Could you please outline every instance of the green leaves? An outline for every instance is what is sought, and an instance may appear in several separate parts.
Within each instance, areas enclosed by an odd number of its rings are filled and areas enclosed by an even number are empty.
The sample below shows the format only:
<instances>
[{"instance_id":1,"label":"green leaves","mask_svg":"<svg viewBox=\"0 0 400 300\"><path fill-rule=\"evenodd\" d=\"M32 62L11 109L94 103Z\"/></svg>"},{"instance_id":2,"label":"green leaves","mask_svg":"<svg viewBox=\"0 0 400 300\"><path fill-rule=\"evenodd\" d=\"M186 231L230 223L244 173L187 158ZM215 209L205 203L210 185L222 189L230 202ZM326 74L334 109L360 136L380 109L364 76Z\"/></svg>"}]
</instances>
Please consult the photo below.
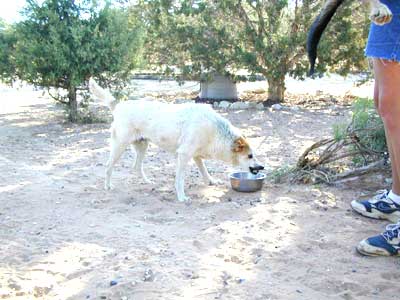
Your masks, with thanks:
<instances>
[{"instance_id":1,"label":"green leaves","mask_svg":"<svg viewBox=\"0 0 400 300\"><path fill-rule=\"evenodd\" d=\"M5 24L0 18L0 80L10 83L14 80L15 74L15 51L16 37L14 32L14 28Z\"/></svg>"},{"instance_id":2,"label":"green leaves","mask_svg":"<svg viewBox=\"0 0 400 300\"><path fill-rule=\"evenodd\" d=\"M15 74L18 78L39 86L69 89L71 87L80 87L89 76L111 75L117 73L127 74L139 62L138 55L141 49L143 34L142 26L129 11L125 11L110 6L108 1L97 1L45 0L40 6L36 1L28 0L24 11L25 19L15 25L13 35L15 39ZM4 29L1 36L5 36Z\"/></svg>"},{"instance_id":3,"label":"green leaves","mask_svg":"<svg viewBox=\"0 0 400 300\"><path fill-rule=\"evenodd\" d=\"M143 9L149 33L146 40L146 58L150 64L161 70L167 66L183 71L175 76L200 79L202 74L216 72L233 74L238 70L245 69L251 74L264 76L271 82L278 84L276 80L284 80L286 74L302 78L307 74L308 62L305 52L306 35L312 20L318 13L323 1L253 0L236 1L232 0L218 1L207 0L199 1L154 1L144 1ZM329 69L344 75L356 68L365 68L365 60L362 52L366 37L364 10L360 9L358 3L349 2L340 10L321 41L319 52L321 60L316 70L322 72ZM184 71L190 69L190 74Z\"/></svg>"},{"instance_id":4,"label":"green leaves","mask_svg":"<svg viewBox=\"0 0 400 300\"><path fill-rule=\"evenodd\" d=\"M129 73L140 61L143 38L143 27L134 10L124 10L111 7L109 1L83 0L79 1L67 0L45 0L39 4L33 0L28 0L24 12L25 19L15 25L10 29L0 26L0 59L2 63L0 70L1 79L11 81L17 78L38 86L49 88L60 88L66 90L68 94L70 113L70 120L77 121L77 109L76 92L90 76L100 77L104 83L106 77L119 87L125 82Z\"/></svg>"},{"instance_id":5,"label":"green leaves","mask_svg":"<svg viewBox=\"0 0 400 300\"><path fill-rule=\"evenodd\" d=\"M145 61L150 67L181 79L202 79L215 72L233 75L239 70L245 70L252 75L263 75L271 83L278 86L271 89L282 91L285 75L303 78L308 70L308 62L305 53L305 39L311 21L319 11L322 1L254 0L227 0L223 1L205 0L139 0L127 10L113 8L110 1L80 0L45 0L39 5L35 0L28 0L24 14L26 19L10 28L0 23L0 75L3 80L21 79L37 85L63 88L78 87L90 76L110 77L124 79L132 69ZM365 11L359 7L359 3L349 1L340 8L321 40L318 52L320 59L316 72L332 71L343 74L366 67L363 50L368 29L365 20Z\"/></svg>"}]
</instances>

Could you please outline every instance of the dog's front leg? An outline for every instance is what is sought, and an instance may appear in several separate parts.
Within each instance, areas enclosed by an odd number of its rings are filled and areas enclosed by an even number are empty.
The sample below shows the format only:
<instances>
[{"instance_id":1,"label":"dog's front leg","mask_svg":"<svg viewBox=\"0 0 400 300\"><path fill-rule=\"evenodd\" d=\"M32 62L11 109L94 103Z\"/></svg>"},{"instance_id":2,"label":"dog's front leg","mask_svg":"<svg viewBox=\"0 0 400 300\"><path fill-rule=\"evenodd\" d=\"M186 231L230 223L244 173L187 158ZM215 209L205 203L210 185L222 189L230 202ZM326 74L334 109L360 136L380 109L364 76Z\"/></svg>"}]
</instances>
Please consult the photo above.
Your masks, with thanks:
<instances>
[{"instance_id":1,"label":"dog's front leg","mask_svg":"<svg viewBox=\"0 0 400 300\"><path fill-rule=\"evenodd\" d=\"M178 201L182 202L189 201L191 201L189 197L185 196L184 189L184 182L185 170L191 158L190 156L184 153L178 153L177 164L175 183L175 187Z\"/></svg>"},{"instance_id":2,"label":"dog's front leg","mask_svg":"<svg viewBox=\"0 0 400 300\"><path fill-rule=\"evenodd\" d=\"M210 185L215 185L222 184L222 181L213 178L209 173L205 165L203 160L199 157L195 157L193 158L202 175L205 184Z\"/></svg>"}]
</instances>

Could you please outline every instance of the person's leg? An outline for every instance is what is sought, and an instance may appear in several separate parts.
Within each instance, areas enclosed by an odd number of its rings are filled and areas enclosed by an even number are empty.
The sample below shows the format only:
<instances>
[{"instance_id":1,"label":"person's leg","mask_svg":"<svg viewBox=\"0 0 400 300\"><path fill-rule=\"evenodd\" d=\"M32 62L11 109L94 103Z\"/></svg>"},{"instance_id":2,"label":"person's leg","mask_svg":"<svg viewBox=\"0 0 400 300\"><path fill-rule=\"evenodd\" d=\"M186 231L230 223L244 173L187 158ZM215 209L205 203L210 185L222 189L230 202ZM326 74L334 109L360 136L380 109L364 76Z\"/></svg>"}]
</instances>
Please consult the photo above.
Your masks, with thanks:
<instances>
[{"instance_id":1,"label":"person's leg","mask_svg":"<svg viewBox=\"0 0 400 300\"><path fill-rule=\"evenodd\" d=\"M375 107L378 113L381 117L382 118L380 110L379 100L380 96L380 90L379 86L380 82L380 76L375 76L374 96L374 101ZM390 137L388 138L386 130L385 129L386 140L389 156L389 157L393 157L393 146ZM400 178L399 179L399 174L397 168L392 168L392 177L394 182L399 182ZM378 66L377 67L376 65L375 70L377 70Z\"/></svg>"},{"instance_id":2,"label":"person's leg","mask_svg":"<svg viewBox=\"0 0 400 300\"><path fill-rule=\"evenodd\" d=\"M365 216L372 218L389 220L396 223L400 217L400 202L394 194L400 195L400 178L399 174L400 166L400 123L396 124L396 120L400 120L400 87L398 83L400 76L400 64L396 62L385 61L380 59L374 59L373 63L375 79L374 94L374 100L375 106L379 114L383 121L384 125L389 156L391 160L393 188L392 186L392 193L384 192L371 199L360 201L355 200L351 202L351 207L357 212Z\"/></svg>"},{"instance_id":3,"label":"person's leg","mask_svg":"<svg viewBox=\"0 0 400 300\"><path fill-rule=\"evenodd\" d=\"M400 180L399 176L400 164L400 73L400 63L377 59L373 60L376 83L374 96L378 98L377 108L384 124L385 131L392 171L392 188L393 196L400 195ZM382 234L365 239L357 246L357 250L361 253L367 255L400 255L400 222L396 224L388 225ZM380 206L384 206L385 210L393 217L397 216L399 206L387 196L383 201L374 203L377 212ZM389 213L391 208L394 213Z\"/></svg>"},{"instance_id":4,"label":"person's leg","mask_svg":"<svg viewBox=\"0 0 400 300\"><path fill-rule=\"evenodd\" d=\"M379 115L379 83L378 81L379 79L375 77L374 80L374 97L373 97L375 108Z\"/></svg>"},{"instance_id":5,"label":"person's leg","mask_svg":"<svg viewBox=\"0 0 400 300\"><path fill-rule=\"evenodd\" d=\"M374 59L373 62L375 77L378 83L378 98L379 96L378 112L382 119L384 124L390 159L392 167L392 178L393 182L392 186L392 190L395 194L400 195L400 180L399 176L400 164L400 62L386 61L379 59Z\"/></svg>"}]
</instances>

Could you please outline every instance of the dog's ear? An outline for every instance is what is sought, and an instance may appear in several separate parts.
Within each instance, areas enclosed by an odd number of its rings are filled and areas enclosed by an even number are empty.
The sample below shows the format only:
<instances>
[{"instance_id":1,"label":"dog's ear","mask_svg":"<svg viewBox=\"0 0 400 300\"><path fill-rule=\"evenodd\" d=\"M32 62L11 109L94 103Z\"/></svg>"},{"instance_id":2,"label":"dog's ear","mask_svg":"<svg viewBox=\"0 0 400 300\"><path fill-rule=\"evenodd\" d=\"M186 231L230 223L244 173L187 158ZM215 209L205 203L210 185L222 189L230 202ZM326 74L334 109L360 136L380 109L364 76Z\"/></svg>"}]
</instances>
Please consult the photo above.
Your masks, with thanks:
<instances>
[{"instance_id":1,"label":"dog's ear","mask_svg":"<svg viewBox=\"0 0 400 300\"><path fill-rule=\"evenodd\" d=\"M236 139L233 144L233 152L240 153L238 152L242 152L249 148L249 146L247 142L243 137L240 137Z\"/></svg>"}]
</instances>

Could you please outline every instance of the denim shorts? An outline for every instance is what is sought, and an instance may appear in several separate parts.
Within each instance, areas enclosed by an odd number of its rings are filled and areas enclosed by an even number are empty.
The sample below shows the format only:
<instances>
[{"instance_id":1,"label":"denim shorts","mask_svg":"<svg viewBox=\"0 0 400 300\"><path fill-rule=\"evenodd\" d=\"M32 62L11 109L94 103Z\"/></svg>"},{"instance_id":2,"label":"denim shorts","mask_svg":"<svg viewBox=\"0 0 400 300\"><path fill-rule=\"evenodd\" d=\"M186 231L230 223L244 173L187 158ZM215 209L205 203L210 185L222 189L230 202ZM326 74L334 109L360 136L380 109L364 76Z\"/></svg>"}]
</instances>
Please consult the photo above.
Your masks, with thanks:
<instances>
[{"instance_id":1,"label":"denim shorts","mask_svg":"<svg viewBox=\"0 0 400 300\"><path fill-rule=\"evenodd\" d=\"M365 52L366 57L386 59L400 62L400 0L381 0L382 3L386 4L393 13L393 17L390 23L380 26L373 23L371 25Z\"/></svg>"}]
</instances>

